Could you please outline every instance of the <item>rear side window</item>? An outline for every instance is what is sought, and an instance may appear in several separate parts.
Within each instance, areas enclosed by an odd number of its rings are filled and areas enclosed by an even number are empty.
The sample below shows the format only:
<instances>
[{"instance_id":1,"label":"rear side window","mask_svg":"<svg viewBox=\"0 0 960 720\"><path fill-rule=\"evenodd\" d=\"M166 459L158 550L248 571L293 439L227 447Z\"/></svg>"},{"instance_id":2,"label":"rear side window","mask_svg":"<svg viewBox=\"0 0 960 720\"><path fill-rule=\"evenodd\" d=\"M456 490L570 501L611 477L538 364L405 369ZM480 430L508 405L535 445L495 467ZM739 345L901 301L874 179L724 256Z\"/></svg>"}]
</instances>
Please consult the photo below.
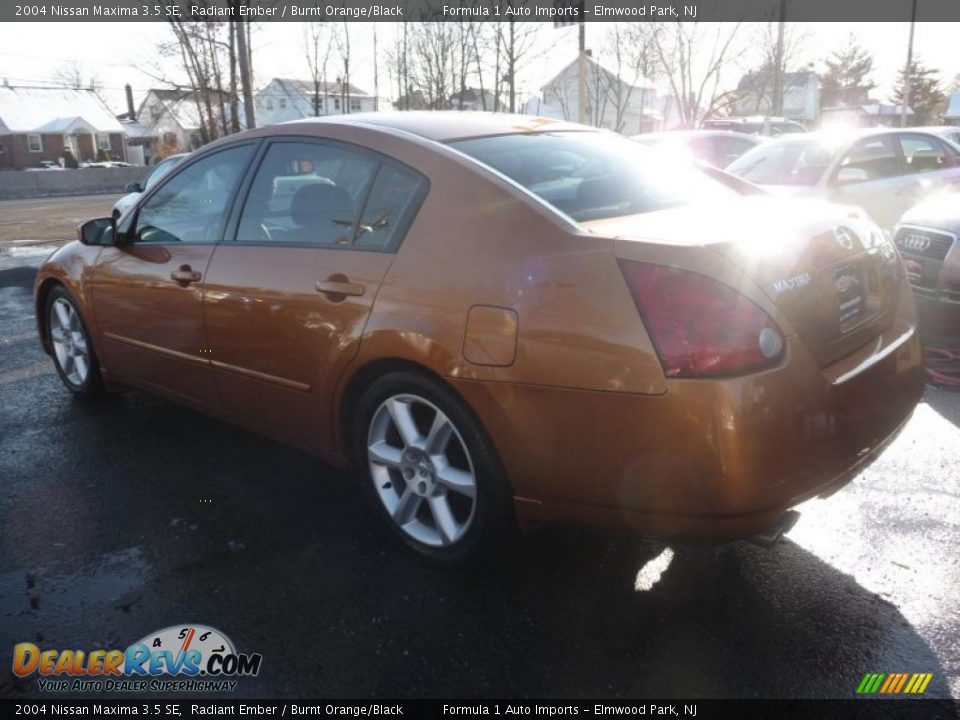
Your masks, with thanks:
<instances>
[{"instance_id":1,"label":"rear side window","mask_svg":"<svg viewBox=\"0 0 960 720\"><path fill-rule=\"evenodd\" d=\"M899 156L890 135L882 135L861 140L854 144L851 149L841 160L838 171L847 168L863 170L870 181L893 177L904 173Z\"/></svg>"},{"instance_id":2,"label":"rear side window","mask_svg":"<svg viewBox=\"0 0 960 720\"><path fill-rule=\"evenodd\" d=\"M417 174L396 168L373 154L326 142L275 142L269 146L256 173L242 212L236 238L240 242L346 247L355 246L362 249L383 250L399 239L412 201L426 183Z\"/></svg>"},{"instance_id":3,"label":"rear side window","mask_svg":"<svg viewBox=\"0 0 960 720\"><path fill-rule=\"evenodd\" d=\"M415 173L391 165L384 164L380 168L363 211L357 233L356 246L363 249L383 250L393 246L403 232L418 204L417 199L425 189L425 182Z\"/></svg>"},{"instance_id":4,"label":"rear side window","mask_svg":"<svg viewBox=\"0 0 960 720\"><path fill-rule=\"evenodd\" d=\"M950 161L945 150L938 141L933 138L920 135L898 135L898 141L902 150L908 173L919 173L939 170L951 165Z\"/></svg>"}]
</instances>

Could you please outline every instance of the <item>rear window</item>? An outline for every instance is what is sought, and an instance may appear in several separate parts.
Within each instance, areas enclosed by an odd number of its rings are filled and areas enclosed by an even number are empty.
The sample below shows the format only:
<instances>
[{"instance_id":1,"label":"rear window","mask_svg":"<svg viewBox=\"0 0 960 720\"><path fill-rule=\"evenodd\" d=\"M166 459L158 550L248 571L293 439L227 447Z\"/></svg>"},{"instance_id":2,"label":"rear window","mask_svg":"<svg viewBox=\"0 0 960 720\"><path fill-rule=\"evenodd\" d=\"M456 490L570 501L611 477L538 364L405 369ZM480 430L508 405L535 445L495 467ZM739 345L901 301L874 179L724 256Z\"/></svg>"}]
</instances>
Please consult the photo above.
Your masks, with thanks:
<instances>
[{"instance_id":1,"label":"rear window","mask_svg":"<svg viewBox=\"0 0 960 720\"><path fill-rule=\"evenodd\" d=\"M524 134L479 138L452 142L452 146L512 179L575 221L585 221L651 212L738 195L736 191L709 177L691 164L683 162L668 162L663 155L640 144L612 134L593 132L557 132Z\"/></svg>"}]
</instances>

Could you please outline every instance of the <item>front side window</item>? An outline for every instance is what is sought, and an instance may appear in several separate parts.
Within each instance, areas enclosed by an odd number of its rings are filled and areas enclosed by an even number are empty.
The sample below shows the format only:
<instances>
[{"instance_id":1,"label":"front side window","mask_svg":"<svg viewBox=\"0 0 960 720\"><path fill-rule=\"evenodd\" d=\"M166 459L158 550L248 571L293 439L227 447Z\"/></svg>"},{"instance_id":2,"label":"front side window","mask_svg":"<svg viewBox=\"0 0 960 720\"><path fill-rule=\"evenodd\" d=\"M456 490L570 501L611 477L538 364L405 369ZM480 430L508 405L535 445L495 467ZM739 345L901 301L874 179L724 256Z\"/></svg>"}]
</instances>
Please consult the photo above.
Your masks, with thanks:
<instances>
[{"instance_id":1,"label":"front side window","mask_svg":"<svg viewBox=\"0 0 960 720\"><path fill-rule=\"evenodd\" d=\"M926 136L909 134L911 135L899 135L898 140L909 173L923 173L942 169L951 165L945 150L937 140Z\"/></svg>"},{"instance_id":2,"label":"front side window","mask_svg":"<svg viewBox=\"0 0 960 720\"><path fill-rule=\"evenodd\" d=\"M610 133L577 131L520 134L470 139L451 143L453 147L507 176L573 220L584 221L657 211L704 201L735 197L738 193L704 174L688 162L665 162L662 155L628 139Z\"/></svg>"},{"instance_id":3,"label":"front side window","mask_svg":"<svg viewBox=\"0 0 960 720\"><path fill-rule=\"evenodd\" d=\"M225 149L194 162L172 175L140 208L136 223L135 241L145 243L215 243L220 239L234 193L255 146L248 144Z\"/></svg>"},{"instance_id":4,"label":"front side window","mask_svg":"<svg viewBox=\"0 0 960 720\"><path fill-rule=\"evenodd\" d=\"M28 134L27 139L28 148L29 152L39 153L43 151L42 136L39 134Z\"/></svg>"},{"instance_id":5,"label":"front side window","mask_svg":"<svg viewBox=\"0 0 960 720\"><path fill-rule=\"evenodd\" d=\"M97 143L98 149L106 150L107 151L111 150L111 139L109 133L97 133Z\"/></svg>"},{"instance_id":6,"label":"front side window","mask_svg":"<svg viewBox=\"0 0 960 720\"><path fill-rule=\"evenodd\" d=\"M365 154L330 144L301 142L276 142L269 147L258 170L243 209L236 239L241 242L269 242L334 246L350 245L353 241L361 208L378 165L377 160Z\"/></svg>"}]
</instances>

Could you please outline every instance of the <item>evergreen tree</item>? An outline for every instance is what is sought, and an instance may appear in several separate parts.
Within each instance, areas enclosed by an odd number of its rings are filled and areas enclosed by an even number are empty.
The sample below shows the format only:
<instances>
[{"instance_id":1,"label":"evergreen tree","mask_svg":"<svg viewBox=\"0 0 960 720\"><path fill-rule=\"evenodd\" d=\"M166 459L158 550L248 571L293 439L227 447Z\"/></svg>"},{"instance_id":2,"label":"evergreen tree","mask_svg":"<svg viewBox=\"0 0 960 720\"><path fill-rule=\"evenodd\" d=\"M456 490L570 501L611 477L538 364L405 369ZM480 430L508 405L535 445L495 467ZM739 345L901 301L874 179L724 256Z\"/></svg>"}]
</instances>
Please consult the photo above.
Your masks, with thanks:
<instances>
[{"instance_id":1,"label":"evergreen tree","mask_svg":"<svg viewBox=\"0 0 960 720\"><path fill-rule=\"evenodd\" d=\"M937 124L946 104L946 96L942 89L938 74L939 70L924 66L917 62L913 62L910 69L911 83L910 99L908 104L914 111L911 122L916 125ZM905 74L903 69L900 69L891 100L896 104L902 104L905 90Z\"/></svg>"},{"instance_id":2,"label":"evergreen tree","mask_svg":"<svg viewBox=\"0 0 960 720\"><path fill-rule=\"evenodd\" d=\"M876 86L869 78L873 70L873 55L856 43L855 37L850 33L842 49L836 50L825 60L826 70L822 78L822 106L829 106L839 104L854 104L865 101L868 92Z\"/></svg>"}]
</instances>

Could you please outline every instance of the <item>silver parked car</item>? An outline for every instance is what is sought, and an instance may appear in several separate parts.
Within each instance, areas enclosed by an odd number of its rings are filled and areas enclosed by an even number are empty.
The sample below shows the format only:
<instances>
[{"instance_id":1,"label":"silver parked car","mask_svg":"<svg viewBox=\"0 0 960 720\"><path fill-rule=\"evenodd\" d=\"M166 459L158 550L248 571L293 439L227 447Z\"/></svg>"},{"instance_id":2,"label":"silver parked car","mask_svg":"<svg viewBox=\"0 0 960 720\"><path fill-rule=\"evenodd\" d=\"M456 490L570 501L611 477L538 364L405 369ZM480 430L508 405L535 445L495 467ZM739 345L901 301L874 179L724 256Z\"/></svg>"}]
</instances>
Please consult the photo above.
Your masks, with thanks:
<instances>
[{"instance_id":1,"label":"silver parked car","mask_svg":"<svg viewBox=\"0 0 960 720\"><path fill-rule=\"evenodd\" d=\"M935 196L911 208L900 219L894 232L894 241L903 258L910 282L917 296L955 310L960 310L960 204L960 193L948 193Z\"/></svg>"},{"instance_id":2,"label":"silver parked car","mask_svg":"<svg viewBox=\"0 0 960 720\"><path fill-rule=\"evenodd\" d=\"M151 188L164 177L182 159L187 157L190 153L181 153L168 156L155 165L142 186L138 183L127 184L127 194L118 199L114 205L112 212L113 218L119 218L135 205L144 192Z\"/></svg>"},{"instance_id":3,"label":"silver parked car","mask_svg":"<svg viewBox=\"0 0 960 720\"><path fill-rule=\"evenodd\" d=\"M655 148L703 162L722 169L744 153L765 140L760 136L724 130L677 130L639 134L632 136L633 140Z\"/></svg>"},{"instance_id":4,"label":"silver parked car","mask_svg":"<svg viewBox=\"0 0 960 720\"><path fill-rule=\"evenodd\" d=\"M799 134L771 140L745 153L726 168L728 172L776 193L819 198L859 206L868 212L879 225L890 229L905 211L925 197L946 188L960 188L960 147L945 138L917 129L876 129L868 130Z\"/></svg>"}]
</instances>

